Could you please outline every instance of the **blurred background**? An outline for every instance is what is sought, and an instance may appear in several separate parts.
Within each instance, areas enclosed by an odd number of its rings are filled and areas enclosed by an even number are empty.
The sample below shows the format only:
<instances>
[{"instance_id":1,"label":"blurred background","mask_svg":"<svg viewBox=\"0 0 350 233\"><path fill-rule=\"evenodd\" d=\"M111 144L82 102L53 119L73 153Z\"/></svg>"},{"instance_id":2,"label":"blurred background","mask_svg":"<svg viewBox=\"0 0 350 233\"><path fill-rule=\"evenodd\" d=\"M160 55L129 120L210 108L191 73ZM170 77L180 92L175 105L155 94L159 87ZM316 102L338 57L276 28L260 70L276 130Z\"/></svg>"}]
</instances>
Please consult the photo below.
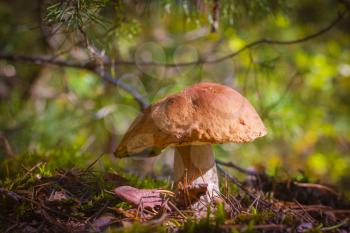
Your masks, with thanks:
<instances>
[{"instance_id":1,"label":"blurred background","mask_svg":"<svg viewBox=\"0 0 350 233\"><path fill-rule=\"evenodd\" d=\"M216 145L215 150L218 159L233 162L243 167L264 170L271 175L288 178L292 177L336 185L344 191L350 190L350 0L316 0L294 1L270 0L215 0L177 1L161 0L157 1L113 0L73 0L69 1L45 0L29 1L14 0L0 2L0 174L2 178L16 173L15 162L30 161L34 164L39 161L47 161L47 166L57 167L77 165L86 167L101 154L105 154L97 166L102 170L122 168L140 175L168 178L172 168L172 149L153 159L116 160L111 153L143 106L202 81L216 82L235 88L251 102L267 126L268 135L249 144L241 145L234 144Z\"/></svg>"}]
</instances>

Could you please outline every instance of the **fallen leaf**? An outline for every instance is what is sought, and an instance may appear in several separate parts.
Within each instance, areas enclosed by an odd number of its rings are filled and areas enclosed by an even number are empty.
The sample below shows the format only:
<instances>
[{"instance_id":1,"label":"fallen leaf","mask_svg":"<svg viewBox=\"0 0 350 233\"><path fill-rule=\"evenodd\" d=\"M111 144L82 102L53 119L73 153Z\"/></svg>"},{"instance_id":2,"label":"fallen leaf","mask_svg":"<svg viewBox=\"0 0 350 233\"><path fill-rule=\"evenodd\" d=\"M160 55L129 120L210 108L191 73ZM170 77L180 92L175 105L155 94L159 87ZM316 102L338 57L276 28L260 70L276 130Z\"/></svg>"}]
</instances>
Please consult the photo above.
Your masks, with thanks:
<instances>
[{"instance_id":1,"label":"fallen leaf","mask_svg":"<svg viewBox=\"0 0 350 233\"><path fill-rule=\"evenodd\" d=\"M160 207L164 201L164 199L162 195L163 191L164 190L150 189L139 189L129 186L121 186L119 187L114 189L114 192L118 197L134 206L137 206L142 205L143 208L153 209L157 207Z\"/></svg>"},{"instance_id":2,"label":"fallen leaf","mask_svg":"<svg viewBox=\"0 0 350 233\"><path fill-rule=\"evenodd\" d=\"M307 231L313 228L313 227L312 223L304 223L300 224L297 228L296 231L302 233Z\"/></svg>"},{"instance_id":3,"label":"fallen leaf","mask_svg":"<svg viewBox=\"0 0 350 233\"><path fill-rule=\"evenodd\" d=\"M94 221L92 225L94 229L99 230L97 231L102 231L107 227L119 221L112 215L102 215Z\"/></svg>"},{"instance_id":4,"label":"fallen leaf","mask_svg":"<svg viewBox=\"0 0 350 233\"><path fill-rule=\"evenodd\" d=\"M48 199L48 201L52 201L50 202L56 201L60 201L68 199L68 197L64 191L54 191L54 193L53 191Z\"/></svg>"}]
</instances>

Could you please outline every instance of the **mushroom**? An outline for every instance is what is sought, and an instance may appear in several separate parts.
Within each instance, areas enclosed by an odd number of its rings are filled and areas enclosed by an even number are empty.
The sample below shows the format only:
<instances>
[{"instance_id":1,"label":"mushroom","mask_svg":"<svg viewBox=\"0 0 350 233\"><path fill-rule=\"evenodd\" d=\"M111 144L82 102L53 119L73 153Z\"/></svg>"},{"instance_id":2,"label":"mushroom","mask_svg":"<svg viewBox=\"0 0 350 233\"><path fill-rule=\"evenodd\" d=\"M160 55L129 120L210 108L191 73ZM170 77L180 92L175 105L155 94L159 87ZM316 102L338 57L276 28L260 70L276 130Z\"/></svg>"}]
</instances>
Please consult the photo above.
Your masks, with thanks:
<instances>
[{"instance_id":1,"label":"mushroom","mask_svg":"<svg viewBox=\"0 0 350 233\"><path fill-rule=\"evenodd\" d=\"M134 121L122 139L115 152L116 157L141 156L151 157L160 154L162 150L169 146L175 147L174 158L174 179L177 184L181 183L186 185L207 184L207 193L209 197L219 193L219 184L214 155L211 144L221 144L230 142L237 143L247 143L265 135L266 131L264 124L255 110L249 102L241 95L230 87L214 83L199 83L180 92L164 98L144 110Z\"/></svg>"}]
</instances>

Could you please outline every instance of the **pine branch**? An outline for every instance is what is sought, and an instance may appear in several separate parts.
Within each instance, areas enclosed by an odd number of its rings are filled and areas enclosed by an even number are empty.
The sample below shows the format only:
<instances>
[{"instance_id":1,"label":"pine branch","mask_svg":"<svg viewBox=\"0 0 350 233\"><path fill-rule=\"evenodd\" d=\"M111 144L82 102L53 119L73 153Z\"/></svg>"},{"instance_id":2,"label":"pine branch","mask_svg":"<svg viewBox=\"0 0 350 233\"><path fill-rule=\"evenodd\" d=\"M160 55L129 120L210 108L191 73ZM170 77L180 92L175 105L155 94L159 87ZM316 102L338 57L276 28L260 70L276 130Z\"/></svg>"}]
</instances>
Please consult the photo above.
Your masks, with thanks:
<instances>
[{"instance_id":1,"label":"pine branch","mask_svg":"<svg viewBox=\"0 0 350 233\"><path fill-rule=\"evenodd\" d=\"M105 73L103 70L99 69L95 69L94 72L106 81L111 83L115 85L124 90L133 96L134 100L137 102L141 109L142 110L146 108L148 104L147 103L141 95L141 94L134 89L130 86L118 79L113 78L109 73Z\"/></svg>"},{"instance_id":2,"label":"pine branch","mask_svg":"<svg viewBox=\"0 0 350 233\"><path fill-rule=\"evenodd\" d=\"M115 79L109 74L103 72L98 68L101 64L91 61L65 60L54 56L46 55L29 55L11 54L1 53L0 51L0 60L4 60L16 62L27 62L39 65L52 65L62 67L69 67L90 70L97 74L103 79L117 86L131 94L135 100L140 105L141 109L145 108L147 104L139 93L130 86L119 80ZM218 63L236 56L244 51L262 44L275 45L290 45L302 43L316 38L326 33L335 27L344 17L345 13L343 12L338 14L338 17L327 26L320 30L304 37L291 40L281 40L263 39L257 40L246 45L234 52L213 60L205 59L200 59L196 61L181 63L168 63L146 62L142 62L136 63L136 61L119 61L113 62L114 65L131 65L154 66L176 67L191 66L193 65L210 64ZM102 61L102 65L108 66L112 64L109 59L105 61Z\"/></svg>"},{"instance_id":3,"label":"pine branch","mask_svg":"<svg viewBox=\"0 0 350 233\"><path fill-rule=\"evenodd\" d=\"M244 51L262 44L277 45L290 45L302 43L316 38L326 33L335 27L344 17L344 12L338 14L337 18L331 22L328 26L316 32L311 34L304 37L291 40L278 40L266 39L266 38L254 41L244 46L240 49L234 52L218 58L213 60L205 59L200 59L196 61L180 63L169 63L147 62L123 61L115 61L114 64L117 65L126 65L159 66L171 67L188 66L193 66L191 65L210 63L208 64L218 63L230 58L232 58L238 55ZM4 60L30 62L41 65L53 65L71 67L89 69L95 68L96 64L92 63L88 61L76 61L64 60L50 56L44 55L34 55L30 56L13 54L6 54L0 52L0 59ZM111 62L107 61L103 65L111 65Z\"/></svg>"},{"instance_id":4,"label":"pine branch","mask_svg":"<svg viewBox=\"0 0 350 233\"><path fill-rule=\"evenodd\" d=\"M198 65L207 64L213 64L221 62L234 57L247 50L262 44L275 45L291 45L303 43L309 41L318 37L328 32L334 28L337 24L341 22L345 15L345 12L339 12L337 17L328 25L318 31L303 37L291 40L279 40L269 39L265 38L254 41L244 46L238 50L213 60L207 59L199 59L196 61L180 63L169 63L147 62L138 62L137 65L148 66L162 66L171 68L174 67L178 67ZM118 65L136 65L136 61L116 61L115 64Z\"/></svg>"},{"instance_id":5,"label":"pine branch","mask_svg":"<svg viewBox=\"0 0 350 233\"><path fill-rule=\"evenodd\" d=\"M5 60L15 62L24 62L33 63L39 65L52 65L62 67L68 67L84 69L90 70L95 68L96 64L92 62L88 61L83 61L67 60L59 58L54 56L48 55L30 55L12 54L0 53L0 60Z\"/></svg>"},{"instance_id":6,"label":"pine branch","mask_svg":"<svg viewBox=\"0 0 350 233\"><path fill-rule=\"evenodd\" d=\"M143 98L140 93L139 93L134 89L130 86L120 80L114 78L109 74L102 71L95 62L89 61L84 61L66 60L58 58L53 56L43 55L35 55L27 56L29 55L9 54L5 54L0 52L0 60L5 60L15 62L26 62L35 64L40 65L50 65L62 67L69 67L73 68L84 69L95 73L104 80L112 84L117 86L130 94L138 104L142 110L147 106L147 102Z\"/></svg>"}]
</instances>

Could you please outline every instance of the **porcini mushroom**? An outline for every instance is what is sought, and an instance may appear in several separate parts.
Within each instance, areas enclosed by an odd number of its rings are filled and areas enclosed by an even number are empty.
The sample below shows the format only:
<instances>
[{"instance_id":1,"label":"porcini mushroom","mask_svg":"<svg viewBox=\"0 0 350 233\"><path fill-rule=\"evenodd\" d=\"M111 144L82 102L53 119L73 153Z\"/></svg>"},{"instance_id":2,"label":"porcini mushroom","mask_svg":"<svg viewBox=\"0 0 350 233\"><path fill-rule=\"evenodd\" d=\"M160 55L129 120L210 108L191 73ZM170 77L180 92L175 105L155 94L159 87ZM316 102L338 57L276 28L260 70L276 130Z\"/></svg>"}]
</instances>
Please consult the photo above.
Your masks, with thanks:
<instances>
[{"instance_id":1,"label":"porcini mushroom","mask_svg":"<svg viewBox=\"0 0 350 233\"><path fill-rule=\"evenodd\" d=\"M177 183L180 182L187 184L208 184L207 190L209 196L219 192L219 185L214 155L211 144L221 144L230 142L237 143L247 143L265 135L266 131L264 124L257 113L248 100L230 87L213 83L200 83L186 89L179 93L171 95L148 107L134 121L116 149L115 154L119 158L131 156L156 156L164 149L169 146L175 147L174 170L174 178Z\"/></svg>"}]
</instances>

